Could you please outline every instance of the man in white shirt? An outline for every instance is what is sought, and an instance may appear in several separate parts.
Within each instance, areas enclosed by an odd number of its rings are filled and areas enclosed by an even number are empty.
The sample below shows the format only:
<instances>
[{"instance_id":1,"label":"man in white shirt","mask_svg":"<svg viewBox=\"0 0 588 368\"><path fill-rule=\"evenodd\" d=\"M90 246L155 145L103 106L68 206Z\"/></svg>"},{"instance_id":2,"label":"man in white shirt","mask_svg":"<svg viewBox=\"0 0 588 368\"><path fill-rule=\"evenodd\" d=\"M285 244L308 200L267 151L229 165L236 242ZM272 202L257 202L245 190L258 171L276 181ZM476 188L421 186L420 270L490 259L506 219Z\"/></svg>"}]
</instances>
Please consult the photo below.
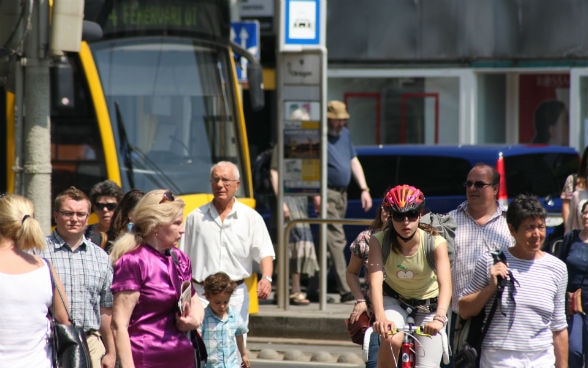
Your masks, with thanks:
<instances>
[{"instance_id":1,"label":"man in white shirt","mask_svg":"<svg viewBox=\"0 0 588 368\"><path fill-rule=\"evenodd\" d=\"M205 307L209 303L204 297L203 283L207 276L222 271L228 274L238 285L230 300L230 306L247 324L249 319L249 294L243 280L252 275L254 262L259 263L262 276L257 286L259 299L266 299L271 291L274 251L272 242L262 217L253 209L237 201L235 196L240 184L240 175L237 166L227 161L221 161L213 166L210 173L210 181L214 197L212 201L192 211L186 218L185 233L179 247L191 258L193 283Z\"/></svg>"}]
</instances>

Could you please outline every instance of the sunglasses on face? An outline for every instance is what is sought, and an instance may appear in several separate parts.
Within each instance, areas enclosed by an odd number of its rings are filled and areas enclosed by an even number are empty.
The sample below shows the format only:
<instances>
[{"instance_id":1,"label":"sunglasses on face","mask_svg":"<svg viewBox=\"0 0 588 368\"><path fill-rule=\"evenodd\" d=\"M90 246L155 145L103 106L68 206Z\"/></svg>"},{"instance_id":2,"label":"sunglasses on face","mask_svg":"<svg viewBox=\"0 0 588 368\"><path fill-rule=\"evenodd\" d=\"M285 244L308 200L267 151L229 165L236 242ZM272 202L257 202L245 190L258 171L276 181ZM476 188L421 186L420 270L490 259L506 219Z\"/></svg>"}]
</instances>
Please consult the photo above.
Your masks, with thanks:
<instances>
[{"instance_id":1,"label":"sunglasses on face","mask_svg":"<svg viewBox=\"0 0 588 368\"><path fill-rule=\"evenodd\" d=\"M171 202L175 201L175 198L173 194L169 189L168 191L164 192L161 200L159 203L159 204L163 203L167 201Z\"/></svg>"},{"instance_id":2,"label":"sunglasses on face","mask_svg":"<svg viewBox=\"0 0 588 368\"><path fill-rule=\"evenodd\" d=\"M100 210L104 210L105 209L109 211L113 211L117 206L117 204L115 203L103 203L97 202L99 203L95 203L95 207Z\"/></svg>"},{"instance_id":3,"label":"sunglasses on face","mask_svg":"<svg viewBox=\"0 0 588 368\"><path fill-rule=\"evenodd\" d=\"M476 182L470 181L469 180L464 183L464 187L469 188L470 188L473 186L478 189L481 189L487 186L491 186L493 184L491 183L487 183L480 181L474 181Z\"/></svg>"},{"instance_id":4,"label":"sunglasses on face","mask_svg":"<svg viewBox=\"0 0 588 368\"><path fill-rule=\"evenodd\" d=\"M394 221L401 222L407 219L411 222L416 221L418 218L420 214L419 212L415 210L410 210L412 211L404 212L393 212L392 211L391 216Z\"/></svg>"}]
</instances>

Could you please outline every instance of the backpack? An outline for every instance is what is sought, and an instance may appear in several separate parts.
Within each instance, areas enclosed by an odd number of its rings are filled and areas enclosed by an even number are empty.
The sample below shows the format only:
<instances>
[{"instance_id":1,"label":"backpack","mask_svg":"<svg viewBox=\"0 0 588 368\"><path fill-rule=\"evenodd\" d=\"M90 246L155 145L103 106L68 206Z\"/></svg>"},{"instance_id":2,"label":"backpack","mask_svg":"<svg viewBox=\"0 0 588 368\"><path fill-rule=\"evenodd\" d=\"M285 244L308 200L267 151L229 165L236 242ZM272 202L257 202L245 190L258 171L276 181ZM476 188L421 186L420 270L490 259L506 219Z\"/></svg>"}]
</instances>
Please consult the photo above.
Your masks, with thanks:
<instances>
[{"instance_id":1,"label":"backpack","mask_svg":"<svg viewBox=\"0 0 588 368\"><path fill-rule=\"evenodd\" d=\"M269 148L259 153L254 162L253 167L253 182L254 190L257 195L264 194L274 194L271 182L271 173L270 173L273 148Z\"/></svg>"},{"instance_id":2,"label":"backpack","mask_svg":"<svg viewBox=\"0 0 588 368\"><path fill-rule=\"evenodd\" d=\"M430 212L421 216L420 223L428 224L434 228L446 241L447 245L447 249L451 267L453 267L454 259L454 246L455 230L457 226L455 220L452 216L433 213ZM426 236L425 242L427 262L432 270L436 272L436 268L434 252L434 237L427 232L425 232ZM382 252L384 265L391 249L390 242L390 233L387 229L383 239Z\"/></svg>"}]
</instances>

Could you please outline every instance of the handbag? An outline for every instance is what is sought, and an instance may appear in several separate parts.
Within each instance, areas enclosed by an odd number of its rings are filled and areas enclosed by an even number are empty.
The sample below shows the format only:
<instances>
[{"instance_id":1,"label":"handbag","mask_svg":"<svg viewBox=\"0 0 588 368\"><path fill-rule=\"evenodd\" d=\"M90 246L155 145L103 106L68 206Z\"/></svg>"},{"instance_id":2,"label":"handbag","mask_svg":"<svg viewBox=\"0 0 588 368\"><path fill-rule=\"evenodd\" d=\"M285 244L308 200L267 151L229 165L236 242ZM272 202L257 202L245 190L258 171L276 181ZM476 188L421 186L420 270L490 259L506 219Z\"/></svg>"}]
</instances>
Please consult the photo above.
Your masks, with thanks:
<instances>
[{"instance_id":1,"label":"handbag","mask_svg":"<svg viewBox=\"0 0 588 368\"><path fill-rule=\"evenodd\" d=\"M50 271L51 282L53 290L57 290L60 299L63 304L68 316L71 325L66 325L59 322L55 319L55 307L53 304L50 311L52 326L53 366L55 368L92 368L91 358L88 347L84 330L80 327L76 326L73 321L69 310L60 291L56 286L52 271L48 261L45 259Z\"/></svg>"},{"instance_id":2,"label":"handbag","mask_svg":"<svg viewBox=\"0 0 588 368\"><path fill-rule=\"evenodd\" d=\"M371 320L366 311L361 313L356 321L352 323L350 318L346 319L345 322L347 328L348 334L353 342L356 344L363 345L365 331L369 328L371 324Z\"/></svg>"},{"instance_id":3,"label":"handbag","mask_svg":"<svg viewBox=\"0 0 588 368\"><path fill-rule=\"evenodd\" d=\"M566 313L569 317L576 313L580 313L584 315L587 314L583 310L582 303L581 288L578 288L576 291L567 293Z\"/></svg>"}]
</instances>

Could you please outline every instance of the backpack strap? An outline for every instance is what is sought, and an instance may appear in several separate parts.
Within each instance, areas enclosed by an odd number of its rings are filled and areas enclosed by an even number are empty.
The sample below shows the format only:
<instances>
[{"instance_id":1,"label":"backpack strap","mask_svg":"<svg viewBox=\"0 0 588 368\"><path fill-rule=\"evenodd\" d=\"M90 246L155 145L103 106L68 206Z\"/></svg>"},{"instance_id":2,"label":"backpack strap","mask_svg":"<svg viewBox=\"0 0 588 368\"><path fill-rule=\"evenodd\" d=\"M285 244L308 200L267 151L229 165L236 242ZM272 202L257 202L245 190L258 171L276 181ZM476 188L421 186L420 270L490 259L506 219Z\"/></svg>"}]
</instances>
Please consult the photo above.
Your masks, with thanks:
<instances>
[{"instance_id":1,"label":"backpack strap","mask_svg":"<svg viewBox=\"0 0 588 368\"><path fill-rule=\"evenodd\" d=\"M422 231L426 234L425 237L425 246L426 258L430 268L436 273L436 268L435 253L434 255L435 248L434 244L435 240L435 237L426 231Z\"/></svg>"}]
</instances>

